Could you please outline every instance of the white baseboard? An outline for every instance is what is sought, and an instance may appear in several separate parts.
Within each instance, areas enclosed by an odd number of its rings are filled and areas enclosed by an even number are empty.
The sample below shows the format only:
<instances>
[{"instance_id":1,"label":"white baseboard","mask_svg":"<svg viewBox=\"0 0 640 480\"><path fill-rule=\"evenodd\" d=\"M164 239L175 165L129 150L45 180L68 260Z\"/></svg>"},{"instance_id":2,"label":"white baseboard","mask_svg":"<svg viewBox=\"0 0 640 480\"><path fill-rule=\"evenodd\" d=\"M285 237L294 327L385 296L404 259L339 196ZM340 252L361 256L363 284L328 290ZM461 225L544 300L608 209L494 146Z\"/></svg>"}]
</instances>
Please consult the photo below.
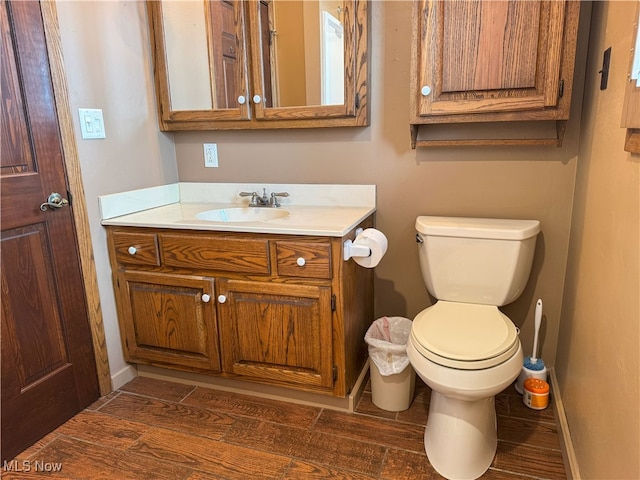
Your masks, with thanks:
<instances>
[{"instance_id":1,"label":"white baseboard","mask_svg":"<svg viewBox=\"0 0 640 480\"><path fill-rule=\"evenodd\" d=\"M128 365L116 373L111 376L113 390L116 390L124 385L138 376L137 370L133 365Z\"/></svg>"},{"instance_id":2,"label":"white baseboard","mask_svg":"<svg viewBox=\"0 0 640 480\"><path fill-rule=\"evenodd\" d=\"M549 371L549 377L551 382L552 394L551 396L554 407L556 424L559 428L558 434L564 463L567 470L567 476L568 480L580 480L581 478L575 453L563 404L557 379L553 367Z\"/></svg>"}]
</instances>

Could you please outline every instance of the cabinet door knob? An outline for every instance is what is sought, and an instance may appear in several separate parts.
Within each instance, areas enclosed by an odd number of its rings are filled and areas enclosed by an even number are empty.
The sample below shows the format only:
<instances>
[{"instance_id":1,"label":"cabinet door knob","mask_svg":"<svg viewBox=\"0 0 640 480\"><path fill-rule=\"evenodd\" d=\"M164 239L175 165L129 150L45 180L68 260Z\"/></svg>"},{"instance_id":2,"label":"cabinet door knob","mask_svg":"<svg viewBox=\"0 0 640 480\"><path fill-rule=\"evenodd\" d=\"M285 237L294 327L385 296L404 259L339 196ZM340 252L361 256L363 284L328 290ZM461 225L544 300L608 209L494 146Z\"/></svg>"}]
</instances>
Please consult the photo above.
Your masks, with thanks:
<instances>
[{"instance_id":1,"label":"cabinet door knob","mask_svg":"<svg viewBox=\"0 0 640 480\"><path fill-rule=\"evenodd\" d=\"M261 96L256 94L256 95L253 96L253 102L257 104L258 104L262 101Z\"/></svg>"},{"instance_id":2,"label":"cabinet door knob","mask_svg":"<svg viewBox=\"0 0 640 480\"><path fill-rule=\"evenodd\" d=\"M211 298L210 295L206 294L202 294L201 298L204 303L208 303L209 302Z\"/></svg>"},{"instance_id":3,"label":"cabinet door knob","mask_svg":"<svg viewBox=\"0 0 640 480\"><path fill-rule=\"evenodd\" d=\"M306 262L304 258L303 257L299 257L296 262L298 266L304 266Z\"/></svg>"},{"instance_id":4,"label":"cabinet door knob","mask_svg":"<svg viewBox=\"0 0 640 480\"><path fill-rule=\"evenodd\" d=\"M128 253L131 255L135 255L137 252L137 248L133 246L130 246L128 249Z\"/></svg>"},{"instance_id":5,"label":"cabinet door knob","mask_svg":"<svg viewBox=\"0 0 640 480\"><path fill-rule=\"evenodd\" d=\"M431 92L431 87L426 85L421 88L421 94L424 96L428 96Z\"/></svg>"},{"instance_id":6,"label":"cabinet door knob","mask_svg":"<svg viewBox=\"0 0 640 480\"><path fill-rule=\"evenodd\" d=\"M225 295L219 295L218 298L218 302L221 303L225 303L227 299Z\"/></svg>"},{"instance_id":7,"label":"cabinet door knob","mask_svg":"<svg viewBox=\"0 0 640 480\"><path fill-rule=\"evenodd\" d=\"M243 105L246 101L246 97L242 95L240 95L237 100L240 105Z\"/></svg>"}]
</instances>

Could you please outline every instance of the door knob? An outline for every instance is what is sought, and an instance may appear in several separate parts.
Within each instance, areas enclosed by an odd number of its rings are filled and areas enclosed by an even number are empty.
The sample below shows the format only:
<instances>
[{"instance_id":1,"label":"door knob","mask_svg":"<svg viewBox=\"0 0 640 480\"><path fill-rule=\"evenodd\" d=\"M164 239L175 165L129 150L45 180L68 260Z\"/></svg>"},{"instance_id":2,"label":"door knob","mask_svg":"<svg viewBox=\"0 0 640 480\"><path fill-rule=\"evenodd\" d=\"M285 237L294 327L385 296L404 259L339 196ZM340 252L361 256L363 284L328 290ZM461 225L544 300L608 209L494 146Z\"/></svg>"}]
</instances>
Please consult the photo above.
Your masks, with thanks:
<instances>
[{"instance_id":1,"label":"door knob","mask_svg":"<svg viewBox=\"0 0 640 480\"><path fill-rule=\"evenodd\" d=\"M49 208L58 209L69 204L69 202L58 193L53 191L49 196L46 202L42 203L40 206L40 211L45 211Z\"/></svg>"}]
</instances>

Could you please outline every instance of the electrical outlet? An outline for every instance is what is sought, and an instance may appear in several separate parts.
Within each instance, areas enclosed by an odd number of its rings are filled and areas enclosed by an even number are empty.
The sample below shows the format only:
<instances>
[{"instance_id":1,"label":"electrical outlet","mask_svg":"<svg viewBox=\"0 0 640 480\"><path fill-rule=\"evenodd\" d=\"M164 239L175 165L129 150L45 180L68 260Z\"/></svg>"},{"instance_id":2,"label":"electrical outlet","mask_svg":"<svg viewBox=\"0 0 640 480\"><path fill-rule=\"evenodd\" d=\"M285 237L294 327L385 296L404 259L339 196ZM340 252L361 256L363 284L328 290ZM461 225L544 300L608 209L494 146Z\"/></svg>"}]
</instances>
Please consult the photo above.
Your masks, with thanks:
<instances>
[{"instance_id":1,"label":"electrical outlet","mask_svg":"<svg viewBox=\"0 0 640 480\"><path fill-rule=\"evenodd\" d=\"M204 157L205 167L218 167L218 161L217 144L203 144L204 148Z\"/></svg>"}]
</instances>

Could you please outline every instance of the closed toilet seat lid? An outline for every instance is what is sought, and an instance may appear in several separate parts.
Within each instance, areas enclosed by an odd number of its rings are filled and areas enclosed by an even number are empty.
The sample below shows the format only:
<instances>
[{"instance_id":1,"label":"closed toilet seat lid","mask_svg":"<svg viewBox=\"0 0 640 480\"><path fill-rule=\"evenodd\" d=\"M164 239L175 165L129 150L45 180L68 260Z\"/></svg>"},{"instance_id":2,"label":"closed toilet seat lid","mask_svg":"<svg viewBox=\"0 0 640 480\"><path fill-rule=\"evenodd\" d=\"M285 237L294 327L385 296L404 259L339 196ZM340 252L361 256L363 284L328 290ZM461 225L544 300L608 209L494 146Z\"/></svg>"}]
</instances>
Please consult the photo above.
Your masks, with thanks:
<instances>
[{"instance_id":1,"label":"closed toilet seat lid","mask_svg":"<svg viewBox=\"0 0 640 480\"><path fill-rule=\"evenodd\" d=\"M441 301L419 313L413 321L410 339L413 345L422 355L433 362L447 367L468 370L475 370L488 368L501 364L515 354L519 347L518 331L510 319L495 306Z\"/></svg>"}]
</instances>

